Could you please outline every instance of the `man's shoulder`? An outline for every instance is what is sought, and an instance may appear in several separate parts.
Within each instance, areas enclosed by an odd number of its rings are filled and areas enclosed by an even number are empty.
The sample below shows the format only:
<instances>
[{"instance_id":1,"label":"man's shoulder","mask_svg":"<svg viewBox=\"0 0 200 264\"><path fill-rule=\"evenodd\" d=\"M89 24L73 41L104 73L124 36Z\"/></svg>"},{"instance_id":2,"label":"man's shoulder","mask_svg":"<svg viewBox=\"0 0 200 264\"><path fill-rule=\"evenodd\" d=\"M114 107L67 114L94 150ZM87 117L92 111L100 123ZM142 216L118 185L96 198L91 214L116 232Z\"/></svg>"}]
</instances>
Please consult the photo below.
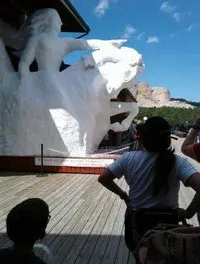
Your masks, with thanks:
<instances>
[{"instance_id":1,"label":"man's shoulder","mask_svg":"<svg viewBox=\"0 0 200 264\"><path fill-rule=\"evenodd\" d=\"M2 256L2 255L10 253L10 248L0 248L0 256Z\"/></svg>"},{"instance_id":2,"label":"man's shoulder","mask_svg":"<svg viewBox=\"0 0 200 264\"><path fill-rule=\"evenodd\" d=\"M176 164L181 164L185 162L188 162L188 158L185 156L180 155L182 154L174 154L176 158Z\"/></svg>"},{"instance_id":3,"label":"man's shoulder","mask_svg":"<svg viewBox=\"0 0 200 264\"><path fill-rule=\"evenodd\" d=\"M0 248L0 254L1 254L10 250L10 248Z\"/></svg>"},{"instance_id":4,"label":"man's shoulder","mask_svg":"<svg viewBox=\"0 0 200 264\"><path fill-rule=\"evenodd\" d=\"M152 153L142 150L134 150L136 151L131 151L127 152L124 154L123 155L127 158L133 159L131 158L145 157L150 155L154 155L154 153Z\"/></svg>"},{"instance_id":5,"label":"man's shoulder","mask_svg":"<svg viewBox=\"0 0 200 264\"><path fill-rule=\"evenodd\" d=\"M16 260L16 256L14 256L10 248L4 248L0 249L0 263L2 264L6 264L10 263L11 260L12 264L14 259L14 261ZM46 263L34 254L31 254L31 255L20 258L20 261L22 261L22 263L31 264L46 264Z\"/></svg>"},{"instance_id":6,"label":"man's shoulder","mask_svg":"<svg viewBox=\"0 0 200 264\"><path fill-rule=\"evenodd\" d=\"M142 150L138 150L140 151L129 151L125 153L120 157L122 157L121 160L125 162L132 162L137 160L145 157L147 155L145 155L146 153Z\"/></svg>"},{"instance_id":7,"label":"man's shoulder","mask_svg":"<svg viewBox=\"0 0 200 264\"><path fill-rule=\"evenodd\" d=\"M25 257L25 258L27 262L27 264L46 264L46 262L45 262L33 252L33 253L28 256Z\"/></svg>"},{"instance_id":8,"label":"man's shoulder","mask_svg":"<svg viewBox=\"0 0 200 264\"><path fill-rule=\"evenodd\" d=\"M46 264L46 262L45 262L41 259L35 255L34 254L31 260L30 264Z\"/></svg>"},{"instance_id":9,"label":"man's shoulder","mask_svg":"<svg viewBox=\"0 0 200 264\"><path fill-rule=\"evenodd\" d=\"M8 263L11 257L11 252L10 248L1 248L0 251L0 263L2 264L6 263L4 264Z\"/></svg>"}]
</instances>

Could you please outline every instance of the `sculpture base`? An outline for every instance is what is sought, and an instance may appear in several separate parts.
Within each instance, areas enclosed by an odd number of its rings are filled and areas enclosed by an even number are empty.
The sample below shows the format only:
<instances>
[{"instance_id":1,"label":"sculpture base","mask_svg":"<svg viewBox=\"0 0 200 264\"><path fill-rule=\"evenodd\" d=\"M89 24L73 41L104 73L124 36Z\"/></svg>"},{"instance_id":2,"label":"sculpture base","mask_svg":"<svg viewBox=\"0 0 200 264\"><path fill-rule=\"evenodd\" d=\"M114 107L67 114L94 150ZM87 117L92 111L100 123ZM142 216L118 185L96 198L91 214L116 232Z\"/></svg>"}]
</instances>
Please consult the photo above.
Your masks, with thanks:
<instances>
[{"instance_id":1,"label":"sculpture base","mask_svg":"<svg viewBox=\"0 0 200 264\"><path fill-rule=\"evenodd\" d=\"M63 157L46 157L40 158L42 157L26 156L0 156L0 171L7 171L26 172L49 173L71 173L94 174L99 174L115 160L124 152L128 150L128 147L123 147L116 149L102 149L97 152L99 153L92 154L82 158L78 157L71 158Z\"/></svg>"},{"instance_id":2,"label":"sculpture base","mask_svg":"<svg viewBox=\"0 0 200 264\"><path fill-rule=\"evenodd\" d=\"M42 167L41 162L41 158L39 157L22 157L24 156L19 157L15 157L1 156L0 159L0 170L3 171L33 172L44 173L87 173L97 174L101 173L102 170L109 165L107 159L99 159L99 164L95 165L93 163L93 159L87 159L87 164L84 162L79 164L80 158L77 158L69 159L69 164L67 164L68 162L68 158L63 158L54 157L56 158L48 157L44 157L43 161L44 163ZM95 158L95 163L97 163ZM114 161L114 159L111 160Z\"/></svg>"}]
</instances>

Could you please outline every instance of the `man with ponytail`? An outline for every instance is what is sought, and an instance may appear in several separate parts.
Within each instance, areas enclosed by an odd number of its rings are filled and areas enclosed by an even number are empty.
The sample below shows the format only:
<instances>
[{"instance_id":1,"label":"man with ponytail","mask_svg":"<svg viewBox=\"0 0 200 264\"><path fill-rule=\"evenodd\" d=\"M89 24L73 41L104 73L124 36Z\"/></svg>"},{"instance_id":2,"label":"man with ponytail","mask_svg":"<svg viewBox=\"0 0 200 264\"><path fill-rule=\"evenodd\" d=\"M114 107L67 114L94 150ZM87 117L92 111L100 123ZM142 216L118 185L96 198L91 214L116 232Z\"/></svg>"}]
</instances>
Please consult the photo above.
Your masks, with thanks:
<instances>
[{"instance_id":1,"label":"man with ponytail","mask_svg":"<svg viewBox=\"0 0 200 264\"><path fill-rule=\"evenodd\" d=\"M145 123L138 126L138 132L139 142L142 148L141 150L128 152L124 154L104 171L99 177L98 181L109 190L117 194L127 204L127 208L125 216L125 242L130 251L134 252L140 237L149 229L155 226L159 223L177 224L180 220L192 218L200 208L200 201L199 197L200 189L200 173L183 157L174 154L174 150L171 146L170 125L165 119L156 116L148 119ZM178 197L181 181L186 186L191 187L197 192L191 203L186 210L179 210ZM120 179L123 175L129 187L129 194L123 191L114 181L116 178Z\"/></svg>"}]
</instances>

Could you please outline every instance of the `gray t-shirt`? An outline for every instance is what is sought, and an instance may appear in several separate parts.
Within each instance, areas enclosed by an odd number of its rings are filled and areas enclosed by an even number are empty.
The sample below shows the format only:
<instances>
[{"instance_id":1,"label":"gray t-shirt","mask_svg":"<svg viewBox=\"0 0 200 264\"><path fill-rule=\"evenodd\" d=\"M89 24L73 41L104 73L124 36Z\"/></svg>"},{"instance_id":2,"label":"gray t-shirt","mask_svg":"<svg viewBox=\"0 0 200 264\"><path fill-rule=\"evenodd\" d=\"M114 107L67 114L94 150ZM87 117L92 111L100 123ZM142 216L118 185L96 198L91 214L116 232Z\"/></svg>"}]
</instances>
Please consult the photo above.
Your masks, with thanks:
<instances>
[{"instance_id":1,"label":"gray t-shirt","mask_svg":"<svg viewBox=\"0 0 200 264\"><path fill-rule=\"evenodd\" d=\"M180 181L185 184L188 178L198 171L189 163L187 159L175 154L176 160L175 165L170 174L168 183L170 188L167 193L161 192L162 193L154 197L152 194L152 183L154 179L155 173L155 164L158 154L153 153L142 150L140 151L136 151L128 152L122 155L122 156L109 166L109 168L112 173L116 178L120 178L124 175L127 183L130 187L129 194L131 205L132 210L137 210L143 208L157 207L164 208L178 208L178 194L180 186Z\"/></svg>"}]
</instances>

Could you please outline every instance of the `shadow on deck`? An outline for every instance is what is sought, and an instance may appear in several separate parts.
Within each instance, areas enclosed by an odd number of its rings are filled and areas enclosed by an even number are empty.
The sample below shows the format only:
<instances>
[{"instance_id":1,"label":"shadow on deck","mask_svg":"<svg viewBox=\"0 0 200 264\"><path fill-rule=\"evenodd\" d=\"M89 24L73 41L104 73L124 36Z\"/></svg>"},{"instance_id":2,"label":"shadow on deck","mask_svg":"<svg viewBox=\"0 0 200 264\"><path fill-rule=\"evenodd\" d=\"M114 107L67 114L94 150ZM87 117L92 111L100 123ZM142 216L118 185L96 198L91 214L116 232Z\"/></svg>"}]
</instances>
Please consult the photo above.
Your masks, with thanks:
<instances>
[{"instance_id":1,"label":"shadow on deck","mask_svg":"<svg viewBox=\"0 0 200 264\"><path fill-rule=\"evenodd\" d=\"M87 235L71 234L59 235L55 234L50 234L45 236L45 240L37 242L43 245L47 246L50 251L50 254L44 253L45 251L42 249L36 249L35 252L39 256L45 261L52 263L63 264L61 263L74 264L96 264L100 263L111 264L126 264L135 263L131 253L129 253L125 245L123 236L97 235L92 234ZM8 239L6 233L0 233L0 247L6 247L11 246L11 242Z\"/></svg>"}]
</instances>

